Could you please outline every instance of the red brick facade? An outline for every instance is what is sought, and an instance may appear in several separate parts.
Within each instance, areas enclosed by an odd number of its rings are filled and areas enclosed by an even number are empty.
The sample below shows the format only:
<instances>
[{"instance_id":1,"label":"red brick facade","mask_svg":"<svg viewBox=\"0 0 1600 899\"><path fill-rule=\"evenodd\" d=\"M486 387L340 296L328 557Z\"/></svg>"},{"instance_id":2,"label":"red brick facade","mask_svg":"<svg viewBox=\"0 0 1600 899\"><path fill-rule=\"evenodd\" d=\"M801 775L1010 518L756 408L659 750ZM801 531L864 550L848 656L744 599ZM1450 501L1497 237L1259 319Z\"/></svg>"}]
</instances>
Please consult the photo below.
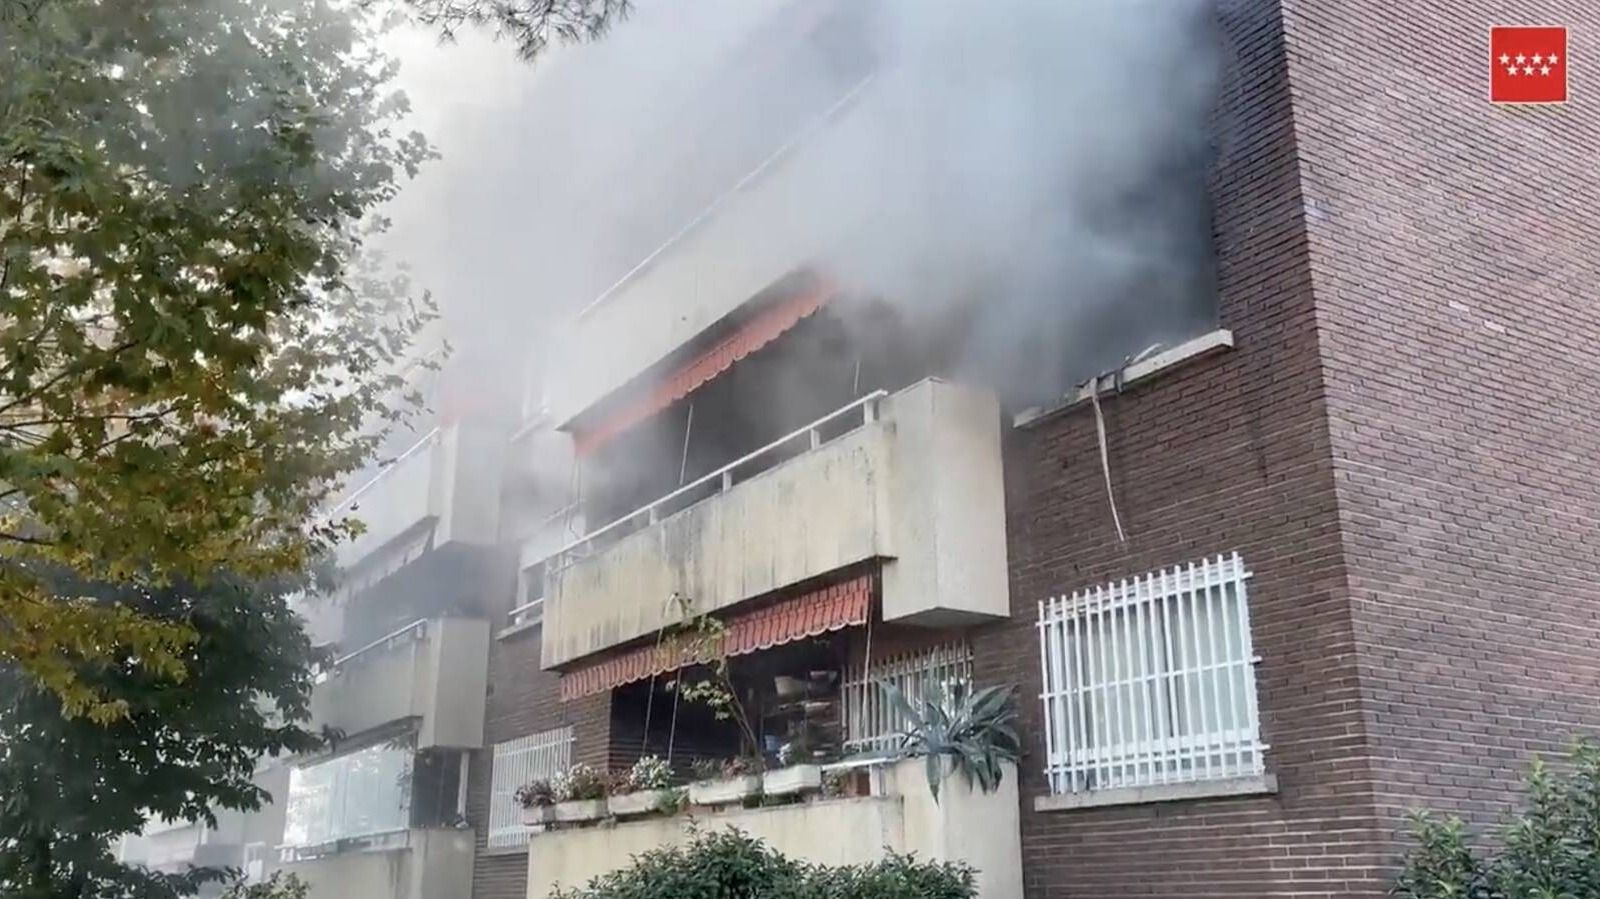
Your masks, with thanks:
<instances>
[{"instance_id":1,"label":"red brick facade","mask_svg":"<svg viewBox=\"0 0 1600 899\"><path fill-rule=\"evenodd\" d=\"M1105 405L1112 466L1127 543L1118 543L1105 502L1091 416L1082 409L1010 433L1007 462L1014 620L976 638L979 680L1021 684L1030 757L1024 761L1022 822L1028 896L1380 896L1401 846L1401 812L1419 805L1444 806L1491 823L1510 806L1530 753L1557 750L1576 733L1600 731L1600 573L1600 301L1600 187L1592 147L1600 132L1599 79L1573 71L1574 102L1561 109L1509 110L1486 103L1488 26L1502 18L1572 26L1573 58L1600 58L1600 12L1578 1L1508 11L1496 4L1238 0L1220 6L1232 60L1218 117L1220 154L1213 181L1222 324L1236 334L1237 349L1141 385ZM1248 563L1263 726L1277 796L1035 813L1042 792L1038 654L1031 634L1039 598L1206 555L1238 549Z\"/></svg>"},{"instance_id":2,"label":"red brick facade","mask_svg":"<svg viewBox=\"0 0 1600 899\"><path fill-rule=\"evenodd\" d=\"M473 760L469 774L467 817L475 825L477 841L473 888L473 899L526 899L527 851L490 850L486 846L493 744L567 725L574 727L573 759L607 769L611 763L611 704L609 695L595 695L567 703L559 702L559 675L542 670L539 664L540 631L534 628L492 642L489 663L489 693L486 699L484 748Z\"/></svg>"}]
</instances>

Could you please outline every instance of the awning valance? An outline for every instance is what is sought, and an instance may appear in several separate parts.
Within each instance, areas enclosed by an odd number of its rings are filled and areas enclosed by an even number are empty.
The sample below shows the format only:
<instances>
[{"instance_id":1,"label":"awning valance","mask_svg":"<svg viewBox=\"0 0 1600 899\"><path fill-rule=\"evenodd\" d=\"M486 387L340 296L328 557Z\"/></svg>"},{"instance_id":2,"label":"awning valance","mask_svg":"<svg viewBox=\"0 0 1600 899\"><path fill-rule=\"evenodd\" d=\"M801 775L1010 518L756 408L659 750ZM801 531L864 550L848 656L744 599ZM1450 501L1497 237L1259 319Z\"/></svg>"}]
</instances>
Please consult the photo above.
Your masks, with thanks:
<instances>
[{"instance_id":1,"label":"awning valance","mask_svg":"<svg viewBox=\"0 0 1600 899\"><path fill-rule=\"evenodd\" d=\"M580 425L574 428L574 447L580 456L590 454L618 435L686 396L729 368L736 362L765 346L825 305L834 295L833 289L825 283L813 285L757 314L710 348L672 371L641 396L634 399L590 425Z\"/></svg>"},{"instance_id":2,"label":"awning valance","mask_svg":"<svg viewBox=\"0 0 1600 899\"><path fill-rule=\"evenodd\" d=\"M864 625L870 613L875 577L870 573L796 596L728 620L721 654L732 657L747 654L848 627ZM597 661L563 674L560 681L562 700L571 700L710 660L718 654L715 647L707 647L697 641L681 642L667 640L658 645L644 646L614 657Z\"/></svg>"}]
</instances>

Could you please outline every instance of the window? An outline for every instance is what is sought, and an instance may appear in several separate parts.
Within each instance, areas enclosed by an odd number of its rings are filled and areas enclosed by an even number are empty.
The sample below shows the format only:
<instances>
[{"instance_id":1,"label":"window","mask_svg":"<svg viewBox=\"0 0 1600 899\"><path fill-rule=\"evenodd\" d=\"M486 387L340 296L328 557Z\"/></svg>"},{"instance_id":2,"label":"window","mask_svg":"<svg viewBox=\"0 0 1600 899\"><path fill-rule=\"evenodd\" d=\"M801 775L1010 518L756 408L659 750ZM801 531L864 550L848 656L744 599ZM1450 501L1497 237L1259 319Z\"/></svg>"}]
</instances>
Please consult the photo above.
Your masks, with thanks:
<instances>
[{"instance_id":1,"label":"window","mask_svg":"<svg viewBox=\"0 0 1600 899\"><path fill-rule=\"evenodd\" d=\"M846 673L843 689L843 715L845 723L845 753L850 754L869 754L889 751L899 747L902 733L910 723L888 703L878 682L894 683L913 704L919 700L930 685L942 693L946 702L956 699L970 689L972 661L971 649L966 643L953 643L872 662L864 673L861 666L852 665Z\"/></svg>"},{"instance_id":2,"label":"window","mask_svg":"<svg viewBox=\"0 0 1600 899\"><path fill-rule=\"evenodd\" d=\"M493 748L489 817L487 843L488 849L525 849L530 829L522 823L522 810L515 800L515 792L522 786L535 780L548 778L569 768L574 729L570 726L551 730L496 744Z\"/></svg>"},{"instance_id":3,"label":"window","mask_svg":"<svg viewBox=\"0 0 1600 899\"><path fill-rule=\"evenodd\" d=\"M1052 793L1063 794L1263 775L1263 745L1259 739L1257 696L1246 590L1249 575L1237 553L1051 598L1039 605L1047 775Z\"/></svg>"},{"instance_id":4,"label":"window","mask_svg":"<svg viewBox=\"0 0 1600 899\"><path fill-rule=\"evenodd\" d=\"M414 751L408 747L394 747L384 744L363 749L291 771L287 797L284 845L293 847L314 846L344 839L404 831L409 827L410 784Z\"/></svg>"},{"instance_id":5,"label":"window","mask_svg":"<svg viewBox=\"0 0 1600 899\"><path fill-rule=\"evenodd\" d=\"M518 606L510 611L510 626L531 625L542 622L544 606L544 593L546 562L542 561L522 569L519 575Z\"/></svg>"}]
</instances>

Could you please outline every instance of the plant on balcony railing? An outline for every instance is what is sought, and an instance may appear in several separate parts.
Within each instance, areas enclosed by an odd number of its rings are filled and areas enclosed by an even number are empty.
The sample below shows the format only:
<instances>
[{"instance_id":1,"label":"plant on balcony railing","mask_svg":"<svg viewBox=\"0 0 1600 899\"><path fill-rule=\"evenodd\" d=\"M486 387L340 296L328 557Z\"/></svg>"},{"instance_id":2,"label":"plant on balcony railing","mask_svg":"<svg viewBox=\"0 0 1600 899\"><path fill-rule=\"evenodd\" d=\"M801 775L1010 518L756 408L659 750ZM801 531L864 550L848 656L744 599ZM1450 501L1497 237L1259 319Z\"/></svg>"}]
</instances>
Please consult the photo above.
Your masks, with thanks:
<instances>
[{"instance_id":1,"label":"plant on balcony railing","mask_svg":"<svg viewBox=\"0 0 1600 899\"><path fill-rule=\"evenodd\" d=\"M630 769L615 776L608 802L608 809L611 815L618 817L630 817L663 812L671 813L681 806L681 797L674 795L677 791L671 790L672 770L666 761L654 756L643 756Z\"/></svg>"},{"instance_id":2,"label":"plant on balcony railing","mask_svg":"<svg viewBox=\"0 0 1600 899\"><path fill-rule=\"evenodd\" d=\"M986 793L995 791L1002 781L1005 763L1015 764L1021 756L1021 745L1015 726L1017 711L1014 686L995 686L950 697L932 685L915 701L910 701L898 687L885 681L879 683L890 704L910 723L902 733L902 755L925 758L927 781L937 802L941 784L952 769Z\"/></svg>"},{"instance_id":3,"label":"plant on balcony railing","mask_svg":"<svg viewBox=\"0 0 1600 899\"><path fill-rule=\"evenodd\" d=\"M759 797L762 792L762 766L759 760L746 757L738 757L724 760L699 760L691 768L695 779L689 786L689 801L696 805L713 806L740 804L746 800Z\"/></svg>"},{"instance_id":4,"label":"plant on balcony railing","mask_svg":"<svg viewBox=\"0 0 1600 899\"><path fill-rule=\"evenodd\" d=\"M598 820L607 816L606 801L609 780L606 774L584 763L579 763L545 781L535 781L518 789L513 796L525 810L524 821L529 824L568 823Z\"/></svg>"}]
</instances>

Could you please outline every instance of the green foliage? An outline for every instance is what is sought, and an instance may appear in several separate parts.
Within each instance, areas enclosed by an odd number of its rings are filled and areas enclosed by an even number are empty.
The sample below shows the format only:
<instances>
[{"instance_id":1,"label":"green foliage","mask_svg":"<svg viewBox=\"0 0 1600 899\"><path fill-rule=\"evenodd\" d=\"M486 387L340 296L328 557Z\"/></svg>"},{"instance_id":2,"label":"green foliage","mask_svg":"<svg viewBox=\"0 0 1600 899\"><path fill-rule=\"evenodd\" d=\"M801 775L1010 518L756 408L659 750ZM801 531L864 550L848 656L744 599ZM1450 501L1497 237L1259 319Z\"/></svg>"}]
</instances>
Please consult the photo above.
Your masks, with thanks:
<instances>
[{"instance_id":1,"label":"green foliage","mask_svg":"<svg viewBox=\"0 0 1600 899\"><path fill-rule=\"evenodd\" d=\"M948 765L961 773L969 784L975 784L985 792L993 792L1002 782L1005 762L1014 763L1021 757L1021 743L1015 728L1017 713L1014 686L996 686L947 698L936 684L930 681L925 687L919 700L913 703L893 683L879 682L888 701L910 724L902 734L902 751L908 755L925 757L929 787L936 801Z\"/></svg>"},{"instance_id":2,"label":"green foliage","mask_svg":"<svg viewBox=\"0 0 1600 899\"><path fill-rule=\"evenodd\" d=\"M874 864L836 867L810 865L788 859L756 839L732 828L709 833L697 833L687 845L652 850L634 857L632 865L597 878L581 889L557 892L551 899L971 899L976 896L973 870L965 865L920 863L913 857L890 853Z\"/></svg>"},{"instance_id":3,"label":"green foliage","mask_svg":"<svg viewBox=\"0 0 1600 899\"><path fill-rule=\"evenodd\" d=\"M585 763L580 762L551 778L550 785L554 802L602 799L608 795L608 778L605 773Z\"/></svg>"},{"instance_id":4,"label":"green foliage","mask_svg":"<svg viewBox=\"0 0 1600 899\"><path fill-rule=\"evenodd\" d=\"M1423 811L1412 815L1412 832L1416 843L1408 853L1391 894L1410 899L1583 899L1600 895L1600 745L1585 739L1575 745L1567 771L1558 774L1536 759L1529 772L1527 809L1502 829L1499 854L1485 861L1472 846L1464 825L1458 818L1441 819Z\"/></svg>"},{"instance_id":5,"label":"green foliage","mask_svg":"<svg viewBox=\"0 0 1600 899\"><path fill-rule=\"evenodd\" d=\"M295 875L275 871L267 881L255 884L234 884L224 893L222 899L306 899L309 895L309 885Z\"/></svg>"},{"instance_id":6,"label":"green foliage","mask_svg":"<svg viewBox=\"0 0 1600 899\"><path fill-rule=\"evenodd\" d=\"M547 807L553 805L557 801L554 787L548 779L538 779L518 788L514 794L514 798L520 807L527 809Z\"/></svg>"},{"instance_id":7,"label":"green foliage","mask_svg":"<svg viewBox=\"0 0 1600 899\"><path fill-rule=\"evenodd\" d=\"M155 673L180 678L196 632L181 617L157 622L98 596L59 593L44 576L64 567L86 581L139 584L155 590L176 582L200 583L218 569L256 578L298 572L358 524L315 517L342 479L368 459L380 437L371 425L397 419L405 389L399 366L410 334L432 314L408 299L406 284L362 263L363 240L385 224L372 215L431 152L419 136L393 130L407 104L389 87L395 67L374 48L374 21L359 5L329 0L0 0L0 616L0 661L11 661L64 698L64 711L110 721L127 710L90 689L83 661L110 665L128 650Z\"/></svg>"},{"instance_id":8,"label":"green foliage","mask_svg":"<svg viewBox=\"0 0 1600 899\"><path fill-rule=\"evenodd\" d=\"M213 808L255 810L269 797L252 781L257 757L312 751L322 740L306 729L316 655L287 599L303 585L286 581L265 585L226 576L209 578L204 591L181 584L159 589L71 584L74 591L124 605L150 621L185 621L195 634L180 659L191 675L180 682L148 668L124 648L110 666L85 666L81 676L105 697L122 705L126 713L107 724L65 715L63 700L13 665L0 665L0 893L20 899L53 899L67 896L164 897L190 895L201 880L221 876L215 871L178 879L122 867L110 853L115 839L141 831L147 817L214 822Z\"/></svg>"},{"instance_id":9,"label":"green foliage","mask_svg":"<svg viewBox=\"0 0 1600 899\"><path fill-rule=\"evenodd\" d=\"M604 35L613 23L627 17L632 0L404 0L421 23L438 27L446 37L451 37L463 25L492 28L499 37L513 41L522 59L533 60L546 49L552 38L565 43L594 40Z\"/></svg>"},{"instance_id":10,"label":"green foliage","mask_svg":"<svg viewBox=\"0 0 1600 899\"><path fill-rule=\"evenodd\" d=\"M653 790L666 788L672 780L672 769L666 761L656 756L647 755L642 757L627 771L620 784L623 789L631 791Z\"/></svg>"}]
</instances>

